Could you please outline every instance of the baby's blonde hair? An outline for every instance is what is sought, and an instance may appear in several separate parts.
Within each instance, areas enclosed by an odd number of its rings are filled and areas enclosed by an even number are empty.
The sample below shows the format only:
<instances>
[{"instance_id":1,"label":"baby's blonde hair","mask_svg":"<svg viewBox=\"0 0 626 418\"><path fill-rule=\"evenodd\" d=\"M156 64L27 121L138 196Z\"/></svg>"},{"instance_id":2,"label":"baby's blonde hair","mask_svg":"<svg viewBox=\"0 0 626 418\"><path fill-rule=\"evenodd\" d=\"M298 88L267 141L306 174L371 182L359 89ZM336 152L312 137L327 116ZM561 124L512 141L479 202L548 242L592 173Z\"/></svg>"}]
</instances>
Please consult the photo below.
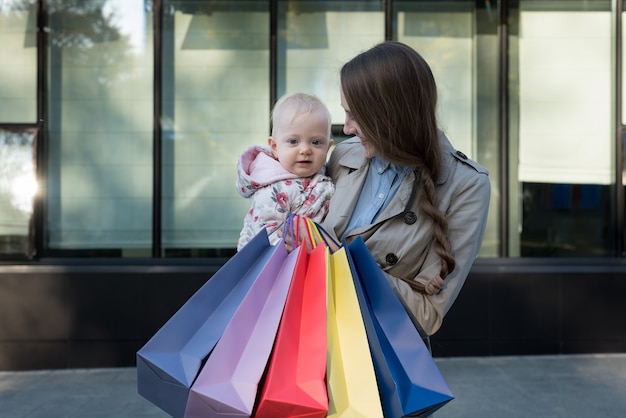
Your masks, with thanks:
<instances>
[{"instance_id":1,"label":"baby's blonde hair","mask_svg":"<svg viewBox=\"0 0 626 418\"><path fill-rule=\"evenodd\" d=\"M272 131L272 135L274 135L274 123L273 123L278 115L288 109L293 110L292 121L299 115L316 110L322 110L327 118L328 126L328 134L330 137L331 125L331 114L324 102L316 96L311 94L297 92L283 95L275 104L271 113Z\"/></svg>"}]
</instances>

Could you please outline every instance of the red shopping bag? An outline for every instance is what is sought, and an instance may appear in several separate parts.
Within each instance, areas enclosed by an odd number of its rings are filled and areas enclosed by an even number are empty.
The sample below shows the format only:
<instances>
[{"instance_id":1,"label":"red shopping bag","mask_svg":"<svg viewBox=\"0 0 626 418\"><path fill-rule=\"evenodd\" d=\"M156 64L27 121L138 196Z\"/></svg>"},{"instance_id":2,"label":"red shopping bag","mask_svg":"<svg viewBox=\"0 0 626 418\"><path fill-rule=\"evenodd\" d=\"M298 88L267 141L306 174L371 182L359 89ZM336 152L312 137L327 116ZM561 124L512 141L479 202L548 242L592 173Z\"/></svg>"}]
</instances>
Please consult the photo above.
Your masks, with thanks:
<instances>
[{"instance_id":1,"label":"red shopping bag","mask_svg":"<svg viewBox=\"0 0 626 418\"><path fill-rule=\"evenodd\" d=\"M255 414L257 418L307 417L326 417L328 410L328 398L325 380L327 361L326 298L326 258L324 245L319 245L297 266L288 295L268 369Z\"/></svg>"}]
</instances>

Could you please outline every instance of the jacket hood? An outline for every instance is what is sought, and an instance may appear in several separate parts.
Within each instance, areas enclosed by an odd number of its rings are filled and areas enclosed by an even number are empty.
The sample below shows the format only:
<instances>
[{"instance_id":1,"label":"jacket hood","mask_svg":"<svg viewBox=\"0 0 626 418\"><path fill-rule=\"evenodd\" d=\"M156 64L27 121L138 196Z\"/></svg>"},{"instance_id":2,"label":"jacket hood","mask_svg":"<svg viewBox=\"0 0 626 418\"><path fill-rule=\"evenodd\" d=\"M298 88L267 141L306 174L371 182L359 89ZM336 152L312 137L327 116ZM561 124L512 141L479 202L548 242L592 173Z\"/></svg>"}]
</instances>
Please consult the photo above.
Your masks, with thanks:
<instances>
[{"instance_id":1,"label":"jacket hood","mask_svg":"<svg viewBox=\"0 0 626 418\"><path fill-rule=\"evenodd\" d=\"M273 156L269 148L255 145L245 150L240 156L238 161L237 168L238 178L236 183L237 189L242 196L249 197L259 189L277 181L296 178L298 177L286 170Z\"/></svg>"}]
</instances>

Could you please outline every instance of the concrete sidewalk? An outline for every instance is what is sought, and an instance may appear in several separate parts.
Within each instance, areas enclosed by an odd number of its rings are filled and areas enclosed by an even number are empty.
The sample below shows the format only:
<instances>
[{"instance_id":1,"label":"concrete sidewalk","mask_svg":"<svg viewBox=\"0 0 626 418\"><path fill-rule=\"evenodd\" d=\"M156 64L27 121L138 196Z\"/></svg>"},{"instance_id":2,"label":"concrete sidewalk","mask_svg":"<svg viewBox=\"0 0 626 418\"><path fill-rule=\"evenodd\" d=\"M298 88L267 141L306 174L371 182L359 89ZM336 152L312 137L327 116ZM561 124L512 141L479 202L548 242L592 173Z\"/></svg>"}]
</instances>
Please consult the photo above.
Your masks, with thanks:
<instances>
[{"instance_id":1,"label":"concrete sidewalk","mask_svg":"<svg viewBox=\"0 0 626 418\"><path fill-rule=\"evenodd\" d=\"M455 396L453 400L435 414L436 418L457 417L503 418L530 417L626 417L626 354L608 354L603 355L449 358L437 358L436 362ZM168 415L136 393L136 370L132 368L13 372L0 372L0 417L14 418L101 417L168 417Z\"/></svg>"}]
</instances>

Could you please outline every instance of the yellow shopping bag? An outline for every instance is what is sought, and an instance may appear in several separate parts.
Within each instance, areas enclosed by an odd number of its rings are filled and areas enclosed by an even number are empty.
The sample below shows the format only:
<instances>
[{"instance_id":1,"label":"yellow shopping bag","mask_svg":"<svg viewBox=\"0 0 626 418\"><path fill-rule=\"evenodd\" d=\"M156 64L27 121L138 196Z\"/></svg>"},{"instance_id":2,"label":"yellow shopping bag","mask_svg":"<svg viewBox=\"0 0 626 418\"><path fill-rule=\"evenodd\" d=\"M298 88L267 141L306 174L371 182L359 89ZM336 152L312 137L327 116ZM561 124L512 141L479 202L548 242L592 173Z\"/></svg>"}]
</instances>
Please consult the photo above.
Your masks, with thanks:
<instances>
[{"instance_id":1,"label":"yellow shopping bag","mask_svg":"<svg viewBox=\"0 0 626 418\"><path fill-rule=\"evenodd\" d=\"M331 255L326 249L328 280L327 293L328 347L327 380L329 399L329 408L328 417L366 418L383 417L382 409L371 355L351 272L345 249L341 248Z\"/></svg>"}]
</instances>

